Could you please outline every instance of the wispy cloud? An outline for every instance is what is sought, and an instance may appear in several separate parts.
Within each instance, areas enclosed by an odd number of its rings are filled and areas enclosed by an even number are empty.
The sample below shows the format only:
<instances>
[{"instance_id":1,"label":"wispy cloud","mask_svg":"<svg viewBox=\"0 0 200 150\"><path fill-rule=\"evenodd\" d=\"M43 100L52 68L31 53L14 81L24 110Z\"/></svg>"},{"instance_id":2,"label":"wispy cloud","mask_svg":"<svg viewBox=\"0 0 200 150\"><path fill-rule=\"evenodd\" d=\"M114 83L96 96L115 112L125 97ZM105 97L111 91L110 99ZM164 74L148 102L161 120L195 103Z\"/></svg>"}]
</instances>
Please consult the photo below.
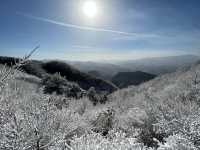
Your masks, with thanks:
<instances>
[{"instance_id":1,"label":"wispy cloud","mask_svg":"<svg viewBox=\"0 0 200 150\"><path fill-rule=\"evenodd\" d=\"M97 28L93 27L83 26L67 23L62 22L46 18L35 16L25 13L21 12L16 12L18 15L35 20L36 20L49 23L61 26L68 28L72 28L80 30L90 31L99 32L103 32L115 34L126 36L135 37L140 37L147 38L158 37L158 35L141 33L135 33L127 32L116 30L101 28Z\"/></svg>"},{"instance_id":2,"label":"wispy cloud","mask_svg":"<svg viewBox=\"0 0 200 150\"><path fill-rule=\"evenodd\" d=\"M85 45L74 45L70 46L73 48L84 49L93 49L97 47L93 47Z\"/></svg>"}]
</instances>

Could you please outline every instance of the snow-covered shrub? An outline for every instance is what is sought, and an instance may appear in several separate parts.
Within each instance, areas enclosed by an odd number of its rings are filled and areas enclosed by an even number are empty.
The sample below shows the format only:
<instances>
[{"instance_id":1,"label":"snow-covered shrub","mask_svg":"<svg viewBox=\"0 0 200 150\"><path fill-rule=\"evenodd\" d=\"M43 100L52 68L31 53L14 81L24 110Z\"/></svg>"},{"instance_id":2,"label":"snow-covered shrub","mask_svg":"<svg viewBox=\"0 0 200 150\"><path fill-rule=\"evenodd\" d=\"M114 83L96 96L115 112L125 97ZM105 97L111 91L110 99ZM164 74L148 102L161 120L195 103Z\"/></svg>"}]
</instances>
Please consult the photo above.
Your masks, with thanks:
<instances>
[{"instance_id":1,"label":"snow-covered shrub","mask_svg":"<svg viewBox=\"0 0 200 150\"><path fill-rule=\"evenodd\" d=\"M39 149L45 148L56 143L60 141L64 141L64 137L67 133L76 128L75 123L74 116L68 111L63 109L59 110L53 105L52 105L47 102L48 98L41 95L37 95L33 94L34 95L27 95L25 99L15 99L15 102L11 101L8 103L10 110L8 114L5 106L2 111L7 119L1 126L0 131L1 135L0 140L0 148L7 150L12 149L20 150L23 149Z\"/></svg>"},{"instance_id":2,"label":"snow-covered shrub","mask_svg":"<svg viewBox=\"0 0 200 150\"><path fill-rule=\"evenodd\" d=\"M107 135L109 131L113 129L115 116L115 112L112 108L108 108L108 109L99 113L94 121L92 121L93 131L98 132L96 133L100 133L105 136L106 135Z\"/></svg>"},{"instance_id":3,"label":"snow-covered shrub","mask_svg":"<svg viewBox=\"0 0 200 150\"><path fill-rule=\"evenodd\" d=\"M198 114L191 114L191 115L179 118L175 118L170 121L164 120L160 120L158 124L157 124L162 131L165 132L170 135L174 134L178 134L182 136L182 137L186 139L196 147L200 148L200 113L198 112L199 113L195 112Z\"/></svg>"},{"instance_id":4,"label":"snow-covered shrub","mask_svg":"<svg viewBox=\"0 0 200 150\"><path fill-rule=\"evenodd\" d=\"M34 87L35 85L26 82L15 80L13 76L13 80L9 80L1 91L0 98L0 149L5 150L16 150L47 149L49 148L61 150L66 140L66 135L72 132L84 124L84 122L78 115L71 111L64 108L62 109L57 109L54 104L50 100L50 95L44 95L42 91L37 91Z\"/></svg>"},{"instance_id":5,"label":"snow-covered shrub","mask_svg":"<svg viewBox=\"0 0 200 150\"><path fill-rule=\"evenodd\" d=\"M147 119L147 115L145 111L137 107L133 108L130 108L126 110L123 111L125 112L116 112L116 116L117 124L116 123L117 128L119 128L123 130L126 130L128 132L130 131L131 133L129 134L132 134L132 131L129 130L133 129L136 128L136 129L141 127L144 126L145 120Z\"/></svg>"},{"instance_id":6,"label":"snow-covered shrub","mask_svg":"<svg viewBox=\"0 0 200 150\"><path fill-rule=\"evenodd\" d=\"M198 87L196 84L194 88L193 82L186 91L182 91L182 94L177 96L172 99L169 99L164 102L157 105L154 110L157 114L156 116L157 120L157 122L155 125L159 131L160 132L164 133L168 136L173 135L179 135L190 143L191 143L195 146L193 147L199 148L200 146L200 117L198 101L198 98L200 95L198 91Z\"/></svg>"},{"instance_id":7,"label":"snow-covered shrub","mask_svg":"<svg viewBox=\"0 0 200 150\"><path fill-rule=\"evenodd\" d=\"M48 75L43 78L42 83L44 86L44 92L47 93L51 94L55 92L56 94L60 95L64 95L68 97L80 98L81 96L82 91L80 87L76 84L74 83L68 82L65 78L61 77L59 73L57 73L53 75Z\"/></svg>"},{"instance_id":8,"label":"snow-covered shrub","mask_svg":"<svg viewBox=\"0 0 200 150\"><path fill-rule=\"evenodd\" d=\"M49 97L49 101L48 99L49 103L53 104L58 108L56 109L60 109L60 110L64 108L68 108L69 106L70 99L67 98L63 96L59 96L55 94L53 94Z\"/></svg>"},{"instance_id":9,"label":"snow-covered shrub","mask_svg":"<svg viewBox=\"0 0 200 150\"><path fill-rule=\"evenodd\" d=\"M94 87L92 87L87 91L87 95L89 99L93 104L94 105L96 105L97 104L99 100L98 99L97 94Z\"/></svg>"},{"instance_id":10,"label":"snow-covered shrub","mask_svg":"<svg viewBox=\"0 0 200 150\"><path fill-rule=\"evenodd\" d=\"M191 141L190 141L184 137L181 136L183 135L173 135L171 136L170 136L167 138L165 143L163 144L160 143L158 150L198 150Z\"/></svg>"},{"instance_id":11,"label":"snow-covered shrub","mask_svg":"<svg viewBox=\"0 0 200 150\"><path fill-rule=\"evenodd\" d=\"M84 97L82 98L77 101L71 101L70 104L70 108L74 110L74 111L80 115L84 115L85 112L88 111L89 108L93 108L93 105L92 104L87 97Z\"/></svg>"},{"instance_id":12,"label":"snow-covered shrub","mask_svg":"<svg viewBox=\"0 0 200 150\"><path fill-rule=\"evenodd\" d=\"M148 118L145 120L144 125L140 127L140 129L138 137L137 137L139 142L143 143L149 147L158 147L158 143L161 142L163 142L164 137L166 136L165 133L159 132L158 131L154 126L154 125L156 122L155 117L149 114L148 113Z\"/></svg>"},{"instance_id":13,"label":"snow-covered shrub","mask_svg":"<svg viewBox=\"0 0 200 150\"><path fill-rule=\"evenodd\" d=\"M112 136L114 137L110 138L106 138L100 134L97 133L89 134L84 135L79 138L77 138L75 137L72 141L71 147L70 147L67 149L74 150L154 150L150 148L146 148L143 144L137 143L135 139L133 138L127 138L124 133L119 132L117 133L113 133Z\"/></svg>"},{"instance_id":14,"label":"snow-covered shrub","mask_svg":"<svg viewBox=\"0 0 200 150\"><path fill-rule=\"evenodd\" d=\"M105 92L97 93L94 87L92 87L87 91L87 95L89 99L93 104L94 106L98 104L105 104L108 100L107 93Z\"/></svg>"}]
</instances>

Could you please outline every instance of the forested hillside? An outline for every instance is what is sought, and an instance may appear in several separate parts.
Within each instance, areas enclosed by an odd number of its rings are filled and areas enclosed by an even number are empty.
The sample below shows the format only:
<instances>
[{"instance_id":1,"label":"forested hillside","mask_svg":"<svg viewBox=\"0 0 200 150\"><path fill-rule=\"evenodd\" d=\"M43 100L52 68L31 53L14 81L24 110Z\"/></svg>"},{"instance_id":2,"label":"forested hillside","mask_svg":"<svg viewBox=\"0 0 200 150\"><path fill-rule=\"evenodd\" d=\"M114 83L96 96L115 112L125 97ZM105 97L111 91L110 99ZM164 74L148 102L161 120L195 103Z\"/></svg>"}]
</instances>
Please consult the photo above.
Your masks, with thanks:
<instances>
[{"instance_id":1,"label":"forested hillside","mask_svg":"<svg viewBox=\"0 0 200 150\"><path fill-rule=\"evenodd\" d=\"M120 88L124 88L132 85L136 85L136 86L153 79L157 76L152 74L139 71L135 71L137 72L120 72L117 74L112 78L112 82Z\"/></svg>"},{"instance_id":2,"label":"forested hillside","mask_svg":"<svg viewBox=\"0 0 200 150\"><path fill-rule=\"evenodd\" d=\"M52 94L43 94L43 88L39 83L41 79L26 74L11 68L1 66L1 74L0 78L1 82L0 107L1 111L0 134L0 149L9 150L13 148L17 150L28 149L35 149L40 150L44 149L55 150L65 150L63 149L79 150L83 149L92 150L104 149L109 150L145 150L156 149L160 150L177 149L198 150L200 145L199 140L200 127L199 119L200 79L200 65L197 64L188 69L178 71L174 73L165 75L143 84L139 86L130 87L126 89L120 90L110 95L106 103L93 105L92 101L87 97L83 97L77 100L62 95Z\"/></svg>"},{"instance_id":3,"label":"forested hillside","mask_svg":"<svg viewBox=\"0 0 200 150\"><path fill-rule=\"evenodd\" d=\"M94 87L96 91L103 92L101 91L110 93L118 89L117 88L113 83L106 81L102 79L98 79L88 74L84 73L73 67L64 62L60 61L49 61L45 62L41 61L31 60L20 66L21 70L31 75L34 75L40 78L43 78L49 74L51 74L60 73L66 80L77 83L82 89L87 90L91 87ZM0 57L0 64L6 64L9 66L11 66L23 59L18 58L8 57Z\"/></svg>"}]
</instances>

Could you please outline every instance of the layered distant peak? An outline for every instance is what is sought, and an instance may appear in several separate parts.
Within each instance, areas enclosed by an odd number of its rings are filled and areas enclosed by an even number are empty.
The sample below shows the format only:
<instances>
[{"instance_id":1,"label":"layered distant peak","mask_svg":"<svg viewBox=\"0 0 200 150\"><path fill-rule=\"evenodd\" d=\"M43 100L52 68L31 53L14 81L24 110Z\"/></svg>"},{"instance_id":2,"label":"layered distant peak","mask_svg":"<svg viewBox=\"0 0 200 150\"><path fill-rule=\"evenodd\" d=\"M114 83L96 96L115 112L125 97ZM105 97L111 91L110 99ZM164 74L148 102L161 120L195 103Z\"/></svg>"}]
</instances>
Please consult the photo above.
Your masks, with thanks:
<instances>
[{"instance_id":1,"label":"layered distant peak","mask_svg":"<svg viewBox=\"0 0 200 150\"><path fill-rule=\"evenodd\" d=\"M116 75L112 78L112 82L118 86L118 87L122 88L127 87L131 85L138 85L145 82L150 80L156 77L156 75L151 74L139 71L135 71L137 72L121 72Z\"/></svg>"}]
</instances>

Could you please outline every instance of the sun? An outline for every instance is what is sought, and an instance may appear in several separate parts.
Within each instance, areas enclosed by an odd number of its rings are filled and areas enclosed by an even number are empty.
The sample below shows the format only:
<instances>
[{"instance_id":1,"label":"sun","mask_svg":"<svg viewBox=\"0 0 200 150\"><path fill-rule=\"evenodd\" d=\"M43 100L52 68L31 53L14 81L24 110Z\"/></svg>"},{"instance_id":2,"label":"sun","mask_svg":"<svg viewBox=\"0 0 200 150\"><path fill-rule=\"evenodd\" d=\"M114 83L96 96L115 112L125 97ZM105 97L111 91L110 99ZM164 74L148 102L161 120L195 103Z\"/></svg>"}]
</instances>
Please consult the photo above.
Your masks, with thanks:
<instances>
[{"instance_id":1,"label":"sun","mask_svg":"<svg viewBox=\"0 0 200 150\"><path fill-rule=\"evenodd\" d=\"M97 5L95 1L89 0L91 1L87 1L83 3L83 5L82 9L85 16L91 19L93 18L93 19L97 16L98 10Z\"/></svg>"}]
</instances>

